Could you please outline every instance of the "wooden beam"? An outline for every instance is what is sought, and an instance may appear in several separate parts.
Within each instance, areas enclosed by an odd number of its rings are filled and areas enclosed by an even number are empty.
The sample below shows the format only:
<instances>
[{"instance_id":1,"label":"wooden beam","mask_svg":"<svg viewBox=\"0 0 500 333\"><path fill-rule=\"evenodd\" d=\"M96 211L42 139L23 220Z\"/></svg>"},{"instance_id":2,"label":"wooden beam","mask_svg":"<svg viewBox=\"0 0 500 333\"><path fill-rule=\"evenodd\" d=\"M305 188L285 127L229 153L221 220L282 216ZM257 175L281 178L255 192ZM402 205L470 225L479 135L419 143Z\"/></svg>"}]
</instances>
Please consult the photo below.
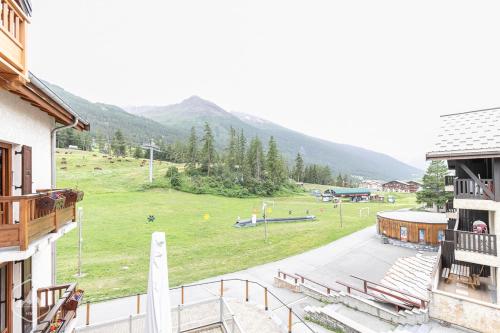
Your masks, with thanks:
<instances>
[{"instance_id":1,"label":"wooden beam","mask_svg":"<svg viewBox=\"0 0 500 333\"><path fill-rule=\"evenodd\" d=\"M494 200L495 196L491 190L467 167L464 163L460 162L459 161L458 166L463 169L462 170L466 172L469 177L476 183L477 183L490 199Z\"/></svg>"}]
</instances>

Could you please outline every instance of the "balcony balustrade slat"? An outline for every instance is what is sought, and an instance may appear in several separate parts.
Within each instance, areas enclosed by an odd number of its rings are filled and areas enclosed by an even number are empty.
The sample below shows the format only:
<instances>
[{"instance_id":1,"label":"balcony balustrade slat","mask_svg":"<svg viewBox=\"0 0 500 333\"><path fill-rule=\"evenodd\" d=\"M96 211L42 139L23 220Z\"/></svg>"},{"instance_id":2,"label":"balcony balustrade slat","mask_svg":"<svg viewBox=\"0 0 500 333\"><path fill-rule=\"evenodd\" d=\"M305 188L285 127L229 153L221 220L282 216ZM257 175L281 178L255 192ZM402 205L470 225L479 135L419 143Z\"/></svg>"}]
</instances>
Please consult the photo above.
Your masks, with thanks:
<instances>
[{"instance_id":1,"label":"balcony balustrade slat","mask_svg":"<svg viewBox=\"0 0 500 333\"><path fill-rule=\"evenodd\" d=\"M455 249L464 251L468 251L480 253L497 256L497 244L496 235L492 234L482 234L470 232L455 230L451 230L447 229L446 232L446 240L451 241L455 244Z\"/></svg>"},{"instance_id":2,"label":"balcony balustrade slat","mask_svg":"<svg viewBox=\"0 0 500 333\"><path fill-rule=\"evenodd\" d=\"M470 179L455 179L455 197L461 199L478 199L493 200L495 199L486 193L483 189L480 184L477 183ZM494 183L492 179L481 179L480 182L494 193Z\"/></svg>"}]
</instances>

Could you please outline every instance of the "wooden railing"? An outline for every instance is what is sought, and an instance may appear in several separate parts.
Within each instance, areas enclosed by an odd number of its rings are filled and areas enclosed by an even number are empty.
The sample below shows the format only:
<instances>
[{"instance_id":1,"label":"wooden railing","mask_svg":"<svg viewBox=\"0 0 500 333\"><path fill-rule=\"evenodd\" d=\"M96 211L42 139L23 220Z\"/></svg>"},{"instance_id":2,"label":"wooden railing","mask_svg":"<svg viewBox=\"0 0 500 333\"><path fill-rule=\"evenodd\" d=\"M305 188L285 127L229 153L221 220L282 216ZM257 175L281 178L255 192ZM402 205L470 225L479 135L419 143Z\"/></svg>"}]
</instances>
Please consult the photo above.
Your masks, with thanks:
<instances>
[{"instance_id":1,"label":"wooden railing","mask_svg":"<svg viewBox=\"0 0 500 333\"><path fill-rule=\"evenodd\" d=\"M38 324L34 332L37 333L45 333L52 332L54 327L57 328L56 332L65 332L65 328L76 316L77 309L83 298L83 291L77 290L76 283L71 284L67 284L38 289L37 293L38 307L37 317L38 319Z\"/></svg>"},{"instance_id":2,"label":"wooden railing","mask_svg":"<svg viewBox=\"0 0 500 333\"><path fill-rule=\"evenodd\" d=\"M492 234L482 234L471 232L456 230L446 230L445 238L449 241L453 241L456 250L475 252L490 255L497 256L497 242L496 235Z\"/></svg>"},{"instance_id":3,"label":"wooden railing","mask_svg":"<svg viewBox=\"0 0 500 333\"><path fill-rule=\"evenodd\" d=\"M494 200L494 197L492 197L486 193L479 183L477 183L471 179L455 179L454 192L455 190L455 198L462 199L477 199ZM480 182L494 193L494 183L492 179L481 179Z\"/></svg>"},{"instance_id":4,"label":"wooden railing","mask_svg":"<svg viewBox=\"0 0 500 333\"><path fill-rule=\"evenodd\" d=\"M3 206L7 215L4 220L5 224L0 224L0 248L5 247L19 246L20 250L26 250L31 242L52 232L56 232L61 227L68 222L75 220L75 210L77 198L73 195L67 200L65 199L59 200L59 204L53 205L47 205L47 201L50 201L55 195L62 196L70 192L67 190L59 190L35 194L18 196L0 196L0 202Z\"/></svg>"},{"instance_id":5,"label":"wooden railing","mask_svg":"<svg viewBox=\"0 0 500 333\"><path fill-rule=\"evenodd\" d=\"M26 74L26 56L25 52L26 46L26 25L28 22L28 18L26 15L14 0L0 0L0 57L12 67L6 69L14 69L13 74Z\"/></svg>"},{"instance_id":6,"label":"wooden railing","mask_svg":"<svg viewBox=\"0 0 500 333\"><path fill-rule=\"evenodd\" d=\"M445 186L452 186L454 185L454 181L456 177L454 176L445 176Z\"/></svg>"}]
</instances>

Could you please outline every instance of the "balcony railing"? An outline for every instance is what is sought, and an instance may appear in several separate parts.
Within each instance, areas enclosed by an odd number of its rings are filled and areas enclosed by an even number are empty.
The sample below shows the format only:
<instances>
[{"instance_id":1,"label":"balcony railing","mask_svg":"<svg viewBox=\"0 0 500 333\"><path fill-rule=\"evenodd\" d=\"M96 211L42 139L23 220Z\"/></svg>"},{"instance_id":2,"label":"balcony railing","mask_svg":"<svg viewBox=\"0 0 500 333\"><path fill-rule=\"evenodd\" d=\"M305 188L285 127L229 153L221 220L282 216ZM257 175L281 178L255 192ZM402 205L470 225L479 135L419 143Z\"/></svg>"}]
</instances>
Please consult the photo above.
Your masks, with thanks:
<instances>
[{"instance_id":1,"label":"balcony railing","mask_svg":"<svg viewBox=\"0 0 500 333\"><path fill-rule=\"evenodd\" d=\"M66 329L70 323L76 316L78 307L83 299L83 291L76 288L76 283L71 284L61 285L38 289L37 293L38 309L37 317L38 319L38 325L34 331L34 333L66 332Z\"/></svg>"},{"instance_id":2,"label":"balcony railing","mask_svg":"<svg viewBox=\"0 0 500 333\"><path fill-rule=\"evenodd\" d=\"M25 251L31 242L53 232L57 232L62 226L71 221L75 221L75 212L76 202L83 198L83 192L68 190L56 190L36 194L17 196L0 196L0 204L3 208L3 224L0 224L0 248L5 247L12 247L19 246L20 250Z\"/></svg>"},{"instance_id":3,"label":"balcony railing","mask_svg":"<svg viewBox=\"0 0 500 333\"><path fill-rule=\"evenodd\" d=\"M462 199L475 199L494 200L494 198L485 191L482 186L471 179L455 179L454 192L455 190L455 198ZM480 182L494 194L494 184L492 179L481 179Z\"/></svg>"},{"instance_id":4,"label":"balcony railing","mask_svg":"<svg viewBox=\"0 0 500 333\"><path fill-rule=\"evenodd\" d=\"M445 176L445 186L453 186L454 184L455 176Z\"/></svg>"},{"instance_id":5,"label":"balcony railing","mask_svg":"<svg viewBox=\"0 0 500 333\"><path fill-rule=\"evenodd\" d=\"M4 72L12 74L26 74L26 67L25 63L26 57L25 51L26 47L25 43L26 41L26 25L28 22L28 18L14 0L0 0L0 67Z\"/></svg>"},{"instance_id":6,"label":"balcony railing","mask_svg":"<svg viewBox=\"0 0 500 333\"><path fill-rule=\"evenodd\" d=\"M496 235L492 234L482 234L471 232L462 231L456 230L446 230L446 240L453 241L456 250L460 250L485 254L490 255L497 256L497 242Z\"/></svg>"}]
</instances>

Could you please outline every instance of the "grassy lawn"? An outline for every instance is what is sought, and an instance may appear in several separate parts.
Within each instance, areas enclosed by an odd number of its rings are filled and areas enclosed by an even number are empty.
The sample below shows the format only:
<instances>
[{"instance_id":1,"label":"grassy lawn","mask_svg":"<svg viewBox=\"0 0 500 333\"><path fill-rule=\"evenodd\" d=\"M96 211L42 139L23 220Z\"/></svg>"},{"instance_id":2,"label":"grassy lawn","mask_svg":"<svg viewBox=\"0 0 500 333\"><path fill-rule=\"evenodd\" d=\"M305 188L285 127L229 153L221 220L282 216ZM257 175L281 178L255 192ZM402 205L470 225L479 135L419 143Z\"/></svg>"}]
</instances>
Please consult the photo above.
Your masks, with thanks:
<instances>
[{"instance_id":1,"label":"grassy lawn","mask_svg":"<svg viewBox=\"0 0 500 333\"><path fill-rule=\"evenodd\" d=\"M79 152L66 154L62 151L58 155L58 187L78 187L85 192L85 198L81 205L84 209L83 271L87 274L79 280L80 286L85 289L88 299L95 300L138 293L146 291L149 260L150 238L153 231L165 231L167 235L170 276L171 285L179 285L273 261L317 247L375 223L376 211L413 207L416 203L413 195L397 194L397 204L377 203L344 203L343 208L343 228L340 227L339 209L330 204L321 202L305 193L291 197L267 198L274 203L270 217L286 217L291 210L293 216L303 216L308 211L318 217L317 221L269 225L269 243L264 243L264 227L235 229L233 225L238 215L243 219L249 218L254 210L260 211L262 198L240 199L206 195L196 195L170 190L159 189L144 191L141 187L147 179L148 166L140 167L140 161L132 158L112 163L101 155ZM77 266L77 232L73 231L58 241L58 282L73 281ZM163 177L169 164L155 162L155 177ZM360 208L370 207L370 215L360 217ZM67 170L60 170L62 157L67 159ZM154 215L157 219L152 223L147 223L148 215ZM103 168L95 172L94 167Z\"/></svg>"}]
</instances>

